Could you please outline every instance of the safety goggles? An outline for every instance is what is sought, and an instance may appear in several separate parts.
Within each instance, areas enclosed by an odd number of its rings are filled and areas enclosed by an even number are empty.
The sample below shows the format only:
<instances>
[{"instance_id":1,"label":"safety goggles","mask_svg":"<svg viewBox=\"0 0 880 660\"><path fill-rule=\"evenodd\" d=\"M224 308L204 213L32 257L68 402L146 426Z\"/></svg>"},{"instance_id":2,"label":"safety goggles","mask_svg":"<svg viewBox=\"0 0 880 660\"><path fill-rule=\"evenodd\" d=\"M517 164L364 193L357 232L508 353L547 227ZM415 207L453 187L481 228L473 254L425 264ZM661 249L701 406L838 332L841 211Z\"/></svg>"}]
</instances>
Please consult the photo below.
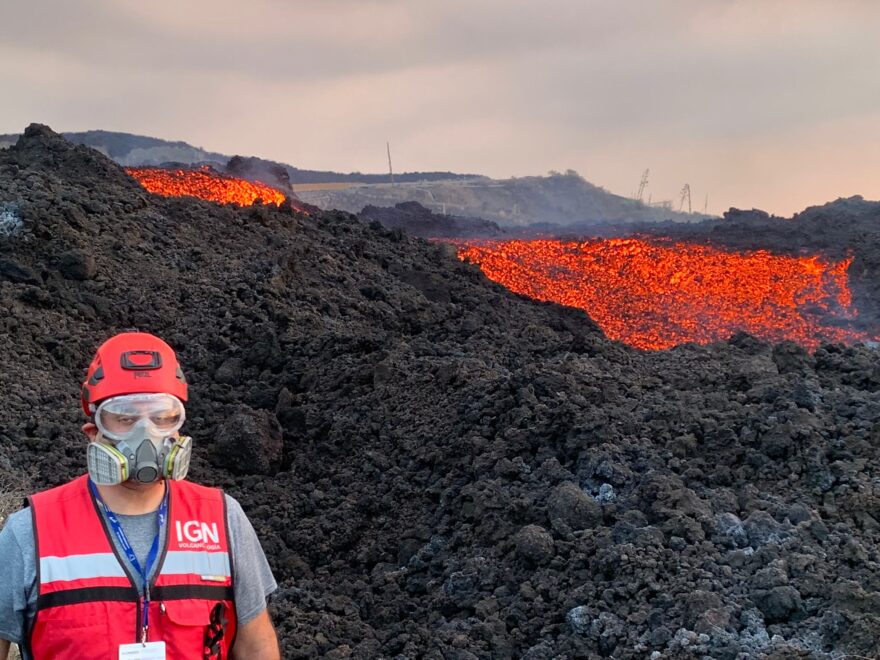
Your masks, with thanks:
<instances>
[{"instance_id":1,"label":"safety goggles","mask_svg":"<svg viewBox=\"0 0 880 660\"><path fill-rule=\"evenodd\" d=\"M127 440L138 434L172 436L181 428L185 420L185 409L183 403L173 395L161 394L137 394L125 395L109 398L100 404L95 413L95 423L104 436L117 442Z\"/></svg>"}]
</instances>

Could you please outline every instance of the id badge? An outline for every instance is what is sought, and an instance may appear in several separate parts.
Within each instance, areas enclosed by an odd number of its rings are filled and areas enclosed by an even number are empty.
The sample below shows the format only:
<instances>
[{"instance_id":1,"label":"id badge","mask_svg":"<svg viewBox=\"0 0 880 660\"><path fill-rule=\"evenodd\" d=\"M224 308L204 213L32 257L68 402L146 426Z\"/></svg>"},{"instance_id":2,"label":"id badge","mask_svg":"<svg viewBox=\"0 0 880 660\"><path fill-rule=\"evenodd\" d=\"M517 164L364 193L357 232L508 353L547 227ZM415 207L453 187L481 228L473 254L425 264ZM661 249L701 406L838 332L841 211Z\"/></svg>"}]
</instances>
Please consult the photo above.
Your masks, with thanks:
<instances>
[{"instance_id":1,"label":"id badge","mask_svg":"<svg viewBox=\"0 0 880 660\"><path fill-rule=\"evenodd\" d=\"M164 641L158 641L154 642L126 644L120 645L118 659L121 660L166 660L166 645Z\"/></svg>"}]
</instances>

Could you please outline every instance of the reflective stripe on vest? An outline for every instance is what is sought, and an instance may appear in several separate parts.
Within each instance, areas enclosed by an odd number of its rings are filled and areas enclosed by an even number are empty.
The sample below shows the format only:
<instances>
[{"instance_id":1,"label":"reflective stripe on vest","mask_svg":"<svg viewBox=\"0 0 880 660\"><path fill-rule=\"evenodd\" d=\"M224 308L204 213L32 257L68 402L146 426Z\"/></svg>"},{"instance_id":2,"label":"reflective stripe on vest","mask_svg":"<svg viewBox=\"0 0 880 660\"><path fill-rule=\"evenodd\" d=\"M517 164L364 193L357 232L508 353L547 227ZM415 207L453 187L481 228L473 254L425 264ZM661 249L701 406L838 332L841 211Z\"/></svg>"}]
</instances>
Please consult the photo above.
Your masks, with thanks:
<instances>
[{"instance_id":1,"label":"reflective stripe on vest","mask_svg":"<svg viewBox=\"0 0 880 660\"><path fill-rule=\"evenodd\" d=\"M125 571L113 553L98 553L86 555L72 555L65 557L40 557L40 575L42 584L58 581L84 580L99 577L115 577L126 578ZM227 578L231 577L228 554L224 552L177 551L167 553L162 568L162 575L177 575L196 574L202 576L222 577Z\"/></svg>"},{"instance_id":2,"label":"reflective stripe on vest","mask_svg":"<svg viewBox=\"0 0 880 660\"><path fill-rule=\"evenodd\" d=\"M88 489L87 476L30 497L35 530L38 590L37 609L28 640L35 660L58 657L97 658L116 657L119 645L137 641L142 603L131 575L113 546L106 525ZM168 658L201 658L213 608L220 604L229 622L220 644L222 657L226 658L234 640L236 618L233 593L233 572L229 554L225 501L221 491L186 482L169 481L169 513L165 547L160 554L160 564L150 585L149 641L165 640Z\"/></svg>"}]
</instances>

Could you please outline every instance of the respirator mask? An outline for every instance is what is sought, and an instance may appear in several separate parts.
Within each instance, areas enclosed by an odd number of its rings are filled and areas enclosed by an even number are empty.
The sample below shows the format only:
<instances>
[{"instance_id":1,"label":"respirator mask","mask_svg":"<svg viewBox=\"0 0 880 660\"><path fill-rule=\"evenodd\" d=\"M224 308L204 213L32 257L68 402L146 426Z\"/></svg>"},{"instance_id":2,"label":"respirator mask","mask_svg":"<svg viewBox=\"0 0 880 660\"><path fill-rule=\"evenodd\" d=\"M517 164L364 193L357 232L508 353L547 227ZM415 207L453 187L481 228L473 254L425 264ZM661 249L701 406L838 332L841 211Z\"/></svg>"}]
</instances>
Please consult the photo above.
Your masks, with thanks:
<instances>
[{"instance_id":1,"label":"respirator mask","mask_svg":"<svg viewBox=\"0 0 880 660\"><path fill-rule=\"evenodd\" d=\"M177 397L167 394L132 394L112 397L102 402L95 411L94 421L99 431L95 440L89 444L87 451L88 471L93 482L98 485L116 485L130 479L142 483L152 483L162 479L180 480L186 478L191 456L191 437L176 435L186 419L184 405Z\"/></svg>"}]
</instances>

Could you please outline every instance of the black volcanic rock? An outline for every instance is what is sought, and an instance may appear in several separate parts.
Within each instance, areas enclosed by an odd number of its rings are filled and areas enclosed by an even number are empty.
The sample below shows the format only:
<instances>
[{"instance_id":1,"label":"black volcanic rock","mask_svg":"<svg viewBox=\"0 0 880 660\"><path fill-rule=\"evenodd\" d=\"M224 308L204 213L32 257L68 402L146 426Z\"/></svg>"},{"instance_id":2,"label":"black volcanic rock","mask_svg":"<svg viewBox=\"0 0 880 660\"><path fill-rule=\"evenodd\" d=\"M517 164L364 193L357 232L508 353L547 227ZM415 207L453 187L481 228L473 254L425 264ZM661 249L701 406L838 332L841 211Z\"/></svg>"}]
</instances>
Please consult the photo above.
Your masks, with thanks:
<instances>
[{"instance_id":1,"label":"black volcanic rock","mask_svg":"<svg viewBox=\"0 0 880 660\"><path fill-rule=\"evenodd\" d=\"M36 274L31 268L22 265L10 259L0 258L0 278L4 278L15 283L40 283Z\"/></svg>"},{"instance_id":2,"label":"black volcanic rock","mask_svg":"<svg viewBox=\"0 0 880 660\"><path fill-rule=\"evenodd\" d=\"M276 473L281 465L283 454L282 431L277 419L271 412L264 410L255 410L247 406L242 406L219 424L214 440L214 450L212 454L212 462L237 474L250 474L271 475Z\"/></svg>"},{"instance_id":3,"label":"black volcanic rock","mask_svg":"<svg viewBox=\"0 0 880 660\"><path fill-rule=\"evenodd\" d=\"M581 488L572 482L564 482L555 488L551 494L548 503L548 512L552 520L560 520L574 530L578 530L592 527L602 519L601 507L595 499L591 497Z\"/></svg>"},{"instance_id":4,"label":"black volcanic rock","mask_svg":"<svg viewBox=\"0 0 880 660\"><path fill-rule=\"evenodd\" d=\"M143 190L124 171L109 159L88 147L75 145L62 138L45 125L31 124L26 129L13 148L7 149L4 155L4 170L11 173L1 175L13 177L26 188L37 187L45 191L51 189L53 183L61 183L55 175L64 172L64 181L69 185L84 186L95 183L107 183L132 190ZM100 186L90 195L81 195L86 200L96 197L100 190ZM37 175L37 171L54 174L50 179Z\"/></svg>"},{"instance_id":5,"label":"black volcanic rock","mask_svg":"<svg viewBox=\"0 0 880 660\"><path fill-rule=\"evenodd\" d=\"M880 456L880 384L876 349L825 345L809 355L790 345L775 347L745 336L710 346L687 345L660 353L642 353L608 341L583 312L513 296L442 247L337 212L303 216L288 209L239 209L196 200L150 197L106 157L36 128L0 155L0 203L14 204L23 226L13 235L0 235L0 255L13 277L0 277L0 385L6 397L0 415L0 475L27 475L35 489L57 484L85 471L78 388L94 348L113 332L134 328L161 334L178 350L191 384L185 431L194 437L193 480L221 486L240 500L260 536L280 586L271 605L285 658L535 658L732 658L877 656L880 627L876 605L880 598ZM74 250L95 259L92 278L68 278L56 266Z\"/></svg>"},{"instance_id":6,"label":"black volcanic rock","mask_svg":"<svg viewBox=\"0 0 880 660\"><path fill-rule=\"evenodd\" d=\"M516 549L518 555L529 562L536 564L545 564L554 556L554 541L552 535L545 529L537 525L527 525L520 530L515 537Z\"/></svg>"},{"instance_id":7,"label":"black volcanic rock","mask_svg":"<svg viewBox=\"0 0 880 660\"><path fill-rule=\"evenodd\" d=\"M67 278L78 280L85 280L92 279L96 273L96 264L94 256L90 253L79 250L73 250L60 254L58 258L59 270Z\"/></svg>"}]
</instances>

